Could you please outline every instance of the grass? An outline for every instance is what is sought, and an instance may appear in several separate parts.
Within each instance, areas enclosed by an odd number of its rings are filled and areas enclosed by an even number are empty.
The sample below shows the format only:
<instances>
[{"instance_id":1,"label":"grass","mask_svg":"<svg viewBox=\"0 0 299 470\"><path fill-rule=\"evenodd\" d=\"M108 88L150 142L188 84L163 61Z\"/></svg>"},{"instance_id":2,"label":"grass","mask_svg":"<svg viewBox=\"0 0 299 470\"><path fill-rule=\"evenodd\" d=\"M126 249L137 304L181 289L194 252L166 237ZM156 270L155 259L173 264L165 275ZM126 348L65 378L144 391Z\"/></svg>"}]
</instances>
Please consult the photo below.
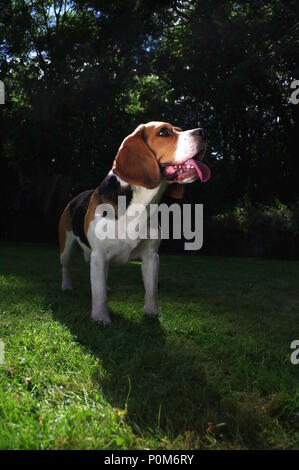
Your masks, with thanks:
<instances>
[{"instance_id":1,"label":"grass","mask_svg":"<svg viewBox=\"0 0 299 470\"><path fill-rule=\"evenodd\" d=\"M145 319L142 314L143 294L139 262L111 267L109 303L114 325L105 327L90 322L90 290L88 268L78 251L74 260L73 269L74 292L70 293L60 292L60 268L57 250L53 247L1 244L0 250L0 336L5 344L5 364L0 366L0 448L21 449L195 449L274 449L299 447L299 367L290 363L290 343L299 337L299 266L299 262L191 256L161 256L160 283L160 305L163 313L159 321Z\"/></svg>"}]
</instances>

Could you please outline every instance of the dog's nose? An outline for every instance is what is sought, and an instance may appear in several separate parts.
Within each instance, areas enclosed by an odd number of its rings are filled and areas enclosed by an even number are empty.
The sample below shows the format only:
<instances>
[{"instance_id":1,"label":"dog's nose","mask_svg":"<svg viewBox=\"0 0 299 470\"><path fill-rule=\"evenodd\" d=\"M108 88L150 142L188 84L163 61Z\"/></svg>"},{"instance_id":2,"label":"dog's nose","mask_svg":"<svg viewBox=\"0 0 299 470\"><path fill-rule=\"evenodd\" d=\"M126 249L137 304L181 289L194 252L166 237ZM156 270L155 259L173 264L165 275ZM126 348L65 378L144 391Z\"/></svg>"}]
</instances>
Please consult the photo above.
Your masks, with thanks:
<instances>
[{"instance_id":1,"label":"dog's nose","mask_svg":"<svg viewBox=\"0 0 299 470\"><path fill-rule=\"evenodd\" d=\"M205 130L201 128L198 128L193 131L193 134L198 136L202 138L205 142L206 141L207 135Z\"/></svg>"}]
</instances>

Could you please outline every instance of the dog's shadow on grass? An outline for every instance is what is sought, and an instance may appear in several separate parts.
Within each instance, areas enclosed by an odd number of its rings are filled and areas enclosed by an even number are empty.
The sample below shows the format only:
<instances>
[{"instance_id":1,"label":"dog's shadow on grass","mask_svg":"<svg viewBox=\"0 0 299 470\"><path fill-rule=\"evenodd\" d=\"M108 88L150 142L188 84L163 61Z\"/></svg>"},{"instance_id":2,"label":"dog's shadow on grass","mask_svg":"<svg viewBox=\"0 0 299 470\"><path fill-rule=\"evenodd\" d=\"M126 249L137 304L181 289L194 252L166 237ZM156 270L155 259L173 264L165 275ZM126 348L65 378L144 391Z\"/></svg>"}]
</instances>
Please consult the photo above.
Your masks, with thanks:
<instances>
[{"instance_id":1,"label":"dog's shadow on grass","mask_svg":"<svg viewBox=\"0 0 299 470\"><path fill-rule=\"evenodd\" d=\"M115 297L118 307L110 311L114 323L110 326L102 326L91 321L89 309L85 309L82 316L82 301L86 307L90 302L89 286L85 284L73 292L61 293L54 303L49 299L55 319L65 324L81 345L88 349L101 363L105 373L97 372L93 378L97 386L101 388L108 402L114 407L128 410L127 418L131 424L143 432L150 429L165 431L174 435L195 429L200 432L206 430L207 416L210 401L215 399L215 393L208 387L205 373L198 356L197 349L184 337L167 335L160 319L145 318L142 313L130 315L130 303L136 309L134 294L136 283L142 290L142 284L136 280L141 276L137 265L130 264L123 267L125 286L118 285L118 290L113 288L110 297ZM66 315L63 305L66 301L71 303L72 307ZM126 307L126 314L121 313L122 305Z\"/></svg>"},{"instance_id":2,"label":"dog's shadow on grass","mask_svg":"<svg viewBox=\"0 0 299 470\"><path fill-rule=\"evenodd\" d=\"M106 327L94 324L86 317L79 322L73 320L59 317L59 313L55 314L55 318L66 324L78 341L98 358L106 373L97 372L92 379L102 390L108 402L114 407L122 409L128 408L128 421L142 429L159 429L176 434L190 430L204 422L203 418L207 412L211 398L211 394L207 387L206 376L196 354L185 341L172 341L167 338L159 319L142 319L137 322L122 318L120 313L112 312L113 325Z\"/></svg>"},{"instance_id":3,"label":"dog's shadow on grass","mask_svg":"<svg viewBox=\"0 0 299 470\"><path fill-rule=\"evenodd\" d=\"M194 430L205 432L210 411L218 397L212 387L207 384L206 375L198 354L198 348L189 338L165 329L163 319L147 319L142 313L142 300L143 290L139 265L129 264L114 269L110 280L111 290L109 294L110 301L110 312L114 323L110 326L98 325L90 320L91 301L88 266L82 269L82 264L77 263L73 274L74 288L73 292L61 292L58 279L59 266L53 266L50 257L44 260L49 264L50 270L45 272L42 264L32 267L26 257L18 266L11 269L11 273L31 280L33 296L37 292L44 297L45 306L51 309L54 319L65 325L80 344L99 361L102 367L98 367L92 378L96 387L101 389L106 399L114 408L127 409L126 419L141 435L151 430L155 433L159 430L173 436ZM179 300L180 293L172 291L173 300ZM29 296L25 287L24 296Z\"/></svg>"}]
</instances>

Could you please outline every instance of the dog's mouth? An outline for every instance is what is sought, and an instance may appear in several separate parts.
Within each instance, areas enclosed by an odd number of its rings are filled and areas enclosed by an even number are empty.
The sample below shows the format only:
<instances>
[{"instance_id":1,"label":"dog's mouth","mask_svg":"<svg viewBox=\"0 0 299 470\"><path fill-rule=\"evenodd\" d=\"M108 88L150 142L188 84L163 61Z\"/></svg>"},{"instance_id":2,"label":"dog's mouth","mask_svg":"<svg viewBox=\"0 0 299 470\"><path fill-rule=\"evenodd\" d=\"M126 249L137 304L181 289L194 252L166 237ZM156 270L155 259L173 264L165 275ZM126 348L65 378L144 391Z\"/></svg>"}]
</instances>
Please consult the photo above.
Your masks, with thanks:
<instances>
[{"instance_id":1,"label":"dog's mouth","mask_svg":"<svg viewBox=\"0 0 299 470\"><path fill-rule=\"evenodd\" d=\"M193 182L198 178L204 183L210 180L211 175L211 171L207 165L205 165L202 161L203 156L204 158L205 148L200 151L200 152L190 159L189 159L180 164L165 164L161 166L162 175L163 179L169 180L169 181L181 183L188 182Z\"/></svg>"}]
</instances>

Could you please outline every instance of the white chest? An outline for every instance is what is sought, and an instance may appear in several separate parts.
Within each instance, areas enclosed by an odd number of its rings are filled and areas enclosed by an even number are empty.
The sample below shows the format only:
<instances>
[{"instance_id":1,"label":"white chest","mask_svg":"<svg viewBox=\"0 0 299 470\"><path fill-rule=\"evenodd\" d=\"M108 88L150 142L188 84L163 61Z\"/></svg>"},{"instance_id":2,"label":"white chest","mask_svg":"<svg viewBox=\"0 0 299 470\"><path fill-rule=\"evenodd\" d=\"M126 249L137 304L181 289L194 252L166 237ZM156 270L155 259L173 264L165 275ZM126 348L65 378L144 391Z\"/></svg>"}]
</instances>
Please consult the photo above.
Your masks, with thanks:
<instances>
[{"instance_id":1,"label":"white chest","mask_svg":"<svg viewBox=\"0 0 299 470\"><path fill-rule=\"evenodd\" d=\"M101 215L96 215L89 227L88 234L88 239L92 250L100 250L107 260L123 264L127 262L133 253L144 240L148 237L149 219L149 212L150 204L158 204L165 189L165 186L161 184L158 188L151 190L136 186L133 190L133 196L127 211L117 219L110 219L102 217ZM102 211L97 211L98 214Z\"/></svg>"}]
</instances>

